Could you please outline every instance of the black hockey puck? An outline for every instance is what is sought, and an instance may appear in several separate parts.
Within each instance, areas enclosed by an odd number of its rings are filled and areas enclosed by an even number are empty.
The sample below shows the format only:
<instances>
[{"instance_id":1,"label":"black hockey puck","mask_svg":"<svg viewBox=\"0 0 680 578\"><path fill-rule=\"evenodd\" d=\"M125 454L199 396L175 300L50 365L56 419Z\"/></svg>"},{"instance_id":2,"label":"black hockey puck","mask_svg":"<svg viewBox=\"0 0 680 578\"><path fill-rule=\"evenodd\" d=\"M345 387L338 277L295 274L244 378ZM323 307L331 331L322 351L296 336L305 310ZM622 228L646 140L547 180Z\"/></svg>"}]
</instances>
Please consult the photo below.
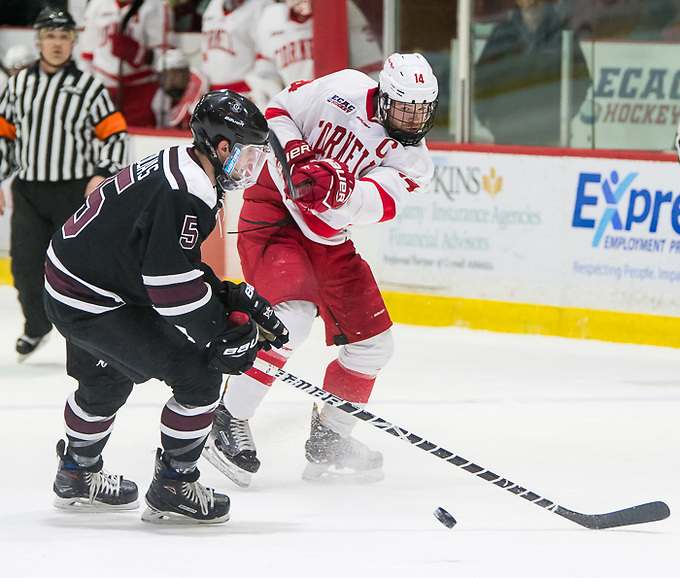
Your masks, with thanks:
<instances>
[{"instance_id":1,"label":"black hockey puck","mask_svg":"<svg viewBox=\"0 0 680 578\"><path fill-rule=\"evenodd\" d=\"M454 527L457 523L455 519L451 514L441 507L439 507L434 511L434 515L440 523L441 522L444 526L450 529Z\"/></svg>"}]
</instances>

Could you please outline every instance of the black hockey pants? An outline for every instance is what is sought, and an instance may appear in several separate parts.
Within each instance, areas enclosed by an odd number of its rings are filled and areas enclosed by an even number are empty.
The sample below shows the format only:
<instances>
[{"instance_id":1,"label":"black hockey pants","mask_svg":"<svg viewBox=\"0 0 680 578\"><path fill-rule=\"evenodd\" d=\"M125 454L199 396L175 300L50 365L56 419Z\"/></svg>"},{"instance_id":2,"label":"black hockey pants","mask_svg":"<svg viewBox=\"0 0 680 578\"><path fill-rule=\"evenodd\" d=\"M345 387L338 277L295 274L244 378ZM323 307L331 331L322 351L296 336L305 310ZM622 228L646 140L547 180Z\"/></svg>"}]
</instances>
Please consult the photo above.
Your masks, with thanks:
<instances>
[{"instance_id":1,"label":"black hockey pants","mask_svg":"<svg viewBox=\"0 0 680 578\"><path fill-rule=\"evenodd\" d=\"M153 378L163 381L172 388L174 400L183 406L207 408L205 414L173 416L167 405L160 420L170 432L180 420L184 434L178 437L165 433L161 437L163 448L180 461L193 463L199 459L205 439L201 431L212 422L212 411L207 409L218 400L223 375L209 366L207 351L199 348L180 331L150 307L125 306L107 313L97 315L80 312L60 303L45 293L45 308L50 319L67 341L67 373L79 382L74 398L78 407L92 416L113 416L127 400L135 383L141 383ZM98 455L107 440L107 436L87 450L81 450L82 455Z\"/></svg>"}]
</instances>

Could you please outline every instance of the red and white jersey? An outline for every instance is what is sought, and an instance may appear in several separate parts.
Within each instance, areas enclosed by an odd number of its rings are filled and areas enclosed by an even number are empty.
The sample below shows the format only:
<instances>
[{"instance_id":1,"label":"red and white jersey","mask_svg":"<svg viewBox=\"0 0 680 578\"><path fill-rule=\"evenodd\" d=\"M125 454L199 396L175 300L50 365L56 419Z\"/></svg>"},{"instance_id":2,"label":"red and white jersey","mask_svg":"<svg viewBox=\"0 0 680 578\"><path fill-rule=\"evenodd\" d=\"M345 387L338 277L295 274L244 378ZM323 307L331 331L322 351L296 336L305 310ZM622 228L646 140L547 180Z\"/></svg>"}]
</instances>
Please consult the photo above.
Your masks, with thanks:
<instances>
[{"instance_id":1,"label":"red and white jersey","mask_svg":"<svg viewBox=\"0 0 680 578\"><path fill-rule=\"evenodd\" d=\"M257 28L258 48L258 58L272 63L284 86L299 80L310 80L314 78L313 17L301 23L291 18L290 11L284 2L266 8ZM376 77L383 65L380 46L372 33L366 17L354 3L347 1L349 57L349 67ZM261 65L258 61L256 72Z\"/></svg>"},{"instance_id":2,"label":"red and white jersey","mask_svg":"<svg viewBox=\"0 0 680 578\"><path fill-rule=\"evenodd\" d=\"M189 82L183 96L174 107L170 98L161 88L156 92L151 104L156 120L156 126L160 128L169 128L188 129L191 116L196 105L200 99L209 89L209 85L207 77L197 70L191 68Z\"/></svg>"},{"instance_id":3,"label":"red and white jersey","mask_svg":"<svg viewBox=\"0 0 680 578\"><path fill-rule=\"evenodd\" d=\"M245 80L246 75L253 70L256 53L255 29L264 8L271 4L274 0L247 0L233 11L224 11L223 0L211 0L202 17L202 56L203 60L202 71L208 77L211 90L228 88L249 97L250 88Z\"/></svg>"},{"instance_id":4,"label":"red and white jersey","mask_svg":"<svg viewBox=\"0 0 680 578\"><path fill-rule=\"evenodd\" d=\"M275 164L268 164L270 174L277 185L286 206L305 236L316 242L329 245L339 244L351 237L347 227L389 221L396 216L409 193L423 193L434 175L434 166L424 140L416 146L405 147L390 137L375 116L373 98L377 90L377 83L364 74L354 70L343 70L310 82L295 83L273 98L266 113L269 125L284 146L291 140L304 139L312 148L318 159L331 158L346 163L356 178L355 187L347 202L340 207L320 213L313 211L303 213L296 204L285 197L283 180Z\"/></svg>"},{"instance_id":5,"label":"red and white jersey","mask_svg":"<svg viewBox=\"0 0 680 578\"><path fill-rule=\"evenodd\" d=\"M118 73L121 60L112 54L111 35L119 33L122 20L130 9L131 4L122 4L117 0L90 0L85 12L84 29L78 40L81 50L81 61L85 69L96 74L107 88L117 87L119 83ZM164 0L145 0L135 15L130 19L124 33L133 38L141 45L147 48L160 51L174 45L174 34L172 30L172 17L168 7ZM137 68L123 62L122 67L123 83L128 86L151 82L156 76L152 64L143 63Z\"/></svg>"}]
</instances>

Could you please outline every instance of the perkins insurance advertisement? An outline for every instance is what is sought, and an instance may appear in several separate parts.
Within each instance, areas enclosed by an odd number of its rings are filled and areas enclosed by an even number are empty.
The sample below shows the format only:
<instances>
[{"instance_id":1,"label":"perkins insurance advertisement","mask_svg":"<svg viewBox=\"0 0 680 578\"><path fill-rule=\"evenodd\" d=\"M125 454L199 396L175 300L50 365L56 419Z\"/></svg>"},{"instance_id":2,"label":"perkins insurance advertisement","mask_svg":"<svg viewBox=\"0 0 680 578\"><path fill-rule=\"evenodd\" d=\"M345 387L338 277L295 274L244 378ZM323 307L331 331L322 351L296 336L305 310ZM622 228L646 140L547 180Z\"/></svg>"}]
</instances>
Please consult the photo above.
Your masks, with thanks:
<instances>
[{"instance_id":1,"label":"perkins insurance advertisement","mask_svg":"<svg viewBox=\"0 0 680 578\"><path fill-rule=\"evenodd\" d=\"M358 231L354 238L360 251L371 264L380 283L395 289L465 298L675 316L680 312L680 167L677 163L570 157L558 157L433 151L435 176L428 193L411 197L397 220Z\"/></svg>"}]
</instances>

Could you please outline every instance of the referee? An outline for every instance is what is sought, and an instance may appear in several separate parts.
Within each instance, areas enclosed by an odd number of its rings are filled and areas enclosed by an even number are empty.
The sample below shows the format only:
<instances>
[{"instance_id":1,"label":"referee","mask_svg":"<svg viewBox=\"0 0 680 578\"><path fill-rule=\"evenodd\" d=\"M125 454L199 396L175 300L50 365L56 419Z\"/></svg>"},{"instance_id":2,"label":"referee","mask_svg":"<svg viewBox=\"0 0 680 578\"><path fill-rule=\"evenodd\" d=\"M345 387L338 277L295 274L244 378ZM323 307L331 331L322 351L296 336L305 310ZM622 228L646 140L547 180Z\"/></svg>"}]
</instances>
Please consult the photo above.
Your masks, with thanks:
<instances>
[{"instance_id":1,"label":"referee","mask_svg":"<svg viewBox=\"0 0 680 578\"><path fill-rule=\"evenodd\" d=\"M12 186L13 210L11 218L11 270L25 320L24 332L15 343L20 362L34 352L45 340L52 327L44 311L43 295L45 254L51 237L83 203L85 197L104 179L117 173L127 164L127 126L124 118L116 109L105 87L95 77L78 69L71 59L76 35L76 23L67 11L46 7L38 16L34 26L40 57L35 63L11 78L0 98L0 182L16 173ZM0 189L0 215L5 207L4 194Z\"/></svg>"}]
</instances>

